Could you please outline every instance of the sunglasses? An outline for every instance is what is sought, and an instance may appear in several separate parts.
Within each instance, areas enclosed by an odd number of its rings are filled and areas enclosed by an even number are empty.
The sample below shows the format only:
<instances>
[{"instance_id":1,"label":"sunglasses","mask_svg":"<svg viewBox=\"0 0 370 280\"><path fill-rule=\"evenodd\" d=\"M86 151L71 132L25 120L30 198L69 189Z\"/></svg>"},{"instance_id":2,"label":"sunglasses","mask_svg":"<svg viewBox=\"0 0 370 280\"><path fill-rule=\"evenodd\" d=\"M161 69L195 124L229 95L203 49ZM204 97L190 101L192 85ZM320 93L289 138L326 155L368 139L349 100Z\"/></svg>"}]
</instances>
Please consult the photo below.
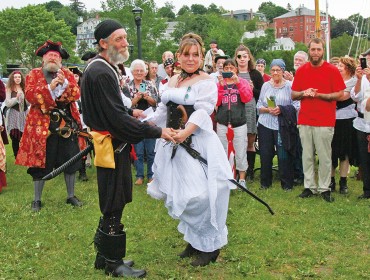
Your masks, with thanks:
<instances>
[{"instance_id":1,"label":"sunglasses","mask_svg":"<svg viewBox=\"0 0 370 280\"><path fill-rule=\"evenodd\" d=\"M238 60L239 59L244 58L248 58L248 55L246 54L244 55L237 55Z\"/></svg>"}]
</instances>

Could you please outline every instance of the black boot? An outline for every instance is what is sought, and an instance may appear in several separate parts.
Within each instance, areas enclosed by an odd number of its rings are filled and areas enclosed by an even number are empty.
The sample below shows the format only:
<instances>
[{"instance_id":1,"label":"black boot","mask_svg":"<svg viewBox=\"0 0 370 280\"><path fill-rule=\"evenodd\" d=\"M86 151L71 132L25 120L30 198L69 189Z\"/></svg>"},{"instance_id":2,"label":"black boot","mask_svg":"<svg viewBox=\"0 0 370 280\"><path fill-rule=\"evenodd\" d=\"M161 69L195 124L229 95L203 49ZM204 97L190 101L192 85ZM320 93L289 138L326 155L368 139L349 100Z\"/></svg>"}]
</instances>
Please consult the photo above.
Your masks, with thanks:
<instances>
[{"instance_id":1,"label":"black boot","mask_svg":"<svg viewBox=\"0 0 370 280\"><path fill-rule=\"evenodd\" d=\"M220 252L220 250L218 249L212 252L200 252L200 254L198 258L191 263L192 266L205 266L209 264L211 262L215 262Z\"/></svg>"},{"instance_id":2,"label":"black boot","mask_svg":"<svg viewBox=\"0 0 370 280\"><path fill-rule=\"evenodd\" d=\"M254 151L247 151L247 157L248 167L246 173L246 178L249 182L254 180L254 172L255 160L256 152Z\"/></svg>"},{"instance_id":3,"label":"black boot","mask_svg":"<svg viewBox=\"0 0 370 280\"><path fill-rule=\"evenodd\" d=\"M80 169L79 170L79 177L78 177L80 181L88 181L88 178L86 172L86 160L84 159L82 159L82 164Z\"/></svg>"},{"instance_id":4,"label":"black boot","mask_svg":"<svg viewBox=\"0 0 370 280\"><path fill-rule=\"evenodd\" d=\"M116 234L108 234L104 232L98 227L94 240L95 245L98 252L105 260L105 275L111 275L114 277L131 277L138 278L145 277L147 271L143 270L137 270L125 265L122 259L125 255L126 247L126 235L123 230Z\"/></svg>"},{"instance_id":5,"label":"black boot","mask_svg":"<svg viewBox=\"0 0 370 280\"><path fill-rule=\"evenodd\" d=\"M341 177L340 180L339 184L340 186L340 194L348 194L347 178L345 177Z\"/></svg>"},{"instance_id":6,"label":"black boot","mask_svg":"<svg viewBox=\"0 0 370 280\"><path fill-rule=\"evenodd\" d=\"M192 247L192 245L188 243L184 251L177 255L181 258L186 258L200 253L200 251Z\"/></svg>"},{"instance_id":7,"label":"black boot","mask_svg":"<svg viewBox=\"0 0 370 280\"><path fill-rule=\"evenodd\" d=\"M98 252L96 256L96 258L94 264L95 269L105 269L106 265L106 261L104 257ZM134 261L132 260L123 260L123 262L126 266L131 267L134 265Z\"/></svg>"},{"instance_id":8,"label":"black boot","mask_svg":"<svg viewBox=\"0 0 370 280\"><path fill-rule=\"evenodd\" d=\"M331 177L331 181L329 187L331 190L331 192L335 192L336 186L335 178L333 177Z\"/></svg>"},{"instance_id":9,"label":"black boot","mask_svg":"<svg viewBox=\"0 0 370 280\"><path fill-rule=\"evenodd\" d=\"M104 269L106 265L105 258L98 252L97 251L96 258L94 264L95 269ZM103 220L104 219L100 218L99 223L99 225L96 231L95 238L94 236L94 241L99 239L99 228L101 231L103 224ZM124 264L130 267L131 267L134 265L134 261L132 260L123 260ZM120 224L119 226L119 230L124 232L124 228L123 224Z\"/></svg>"}]
</instances>

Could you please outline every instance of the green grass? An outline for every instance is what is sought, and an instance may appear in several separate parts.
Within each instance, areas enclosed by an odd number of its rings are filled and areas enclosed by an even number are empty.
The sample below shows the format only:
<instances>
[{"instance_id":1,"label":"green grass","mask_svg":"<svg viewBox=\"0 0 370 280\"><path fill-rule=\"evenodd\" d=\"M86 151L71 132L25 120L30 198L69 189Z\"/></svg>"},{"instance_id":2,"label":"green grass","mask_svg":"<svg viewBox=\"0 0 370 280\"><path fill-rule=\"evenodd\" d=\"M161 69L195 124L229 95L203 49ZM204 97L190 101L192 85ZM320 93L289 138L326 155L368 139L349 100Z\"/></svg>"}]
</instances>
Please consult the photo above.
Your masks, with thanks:
<instances>
[{"instance_id":1,"label":"green grass","mask_svg":"<svg viewBox=\"0 0 370 280\"><path fill-rule=\"evenodd\" d=\"M230 198L229 213L227 222L229 231L229 244L222 249L218 262L203 268L192 268L189 259L180 260L176 255L186 246L177 230L177 222L169 217L162 201L154 200L148 196L144 185L134 187L134 201L127 206L124 212L123 219L127 234L127 258L135 259L135 267L147 269L147 279L370 279L369 260L369 224L369 200L356 200L362 191L362 183L352 178L348 179L349 195L334 194L336 201L329 204L319 197L304 199L297 198L303 187L297 187L291 192L287 193L281 190L278 181L274 181L273 188L266 191L259 190L259 172L255 182L249 185L250 189L270 204L277 215L271 216L265 207L240 190L233 191ZM8 147L8 170L7 174L8 186L0 195L0 279L110 279L101 271L96 271L93 267L95 253L92 242L100 214L98 203L95 168L87 169L89 182L77 182L76 195L85 203L82 208L74 208L65 203L66 193L63 175L47 182L42 196L43 208L39 213L31 213L30 206L33 196L33 187L31 178L26 172L26 168L14 165L10 144Z\"/></svg>"}]
</instances>

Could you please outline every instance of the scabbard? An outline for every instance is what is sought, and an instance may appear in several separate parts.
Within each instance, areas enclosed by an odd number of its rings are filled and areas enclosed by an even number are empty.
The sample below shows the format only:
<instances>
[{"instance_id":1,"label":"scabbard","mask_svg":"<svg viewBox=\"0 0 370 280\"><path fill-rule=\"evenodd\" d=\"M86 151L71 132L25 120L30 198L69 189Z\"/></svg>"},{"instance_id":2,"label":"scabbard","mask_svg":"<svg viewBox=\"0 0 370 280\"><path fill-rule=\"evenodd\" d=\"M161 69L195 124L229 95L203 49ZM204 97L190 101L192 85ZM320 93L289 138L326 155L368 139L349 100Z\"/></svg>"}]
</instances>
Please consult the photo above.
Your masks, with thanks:
<instances>
[{"instance_id":1,"label":"scabbard","mask_svg":"<svg viewBox=\"0 0 370 280\"><path fill-rule=\"evenodd\" d=\"M261 203L266 206L271 214L274 215L274 212L268 204L256 195L250 191L245 187L241 185L234 179L227 179L239 188L248 194ZM179 144L179 145L185 149L193 158L198 160L202 163L206 165L208 165L207 160L201 156L199 152L187 145L187 144L183 142Z\"/></svg>"},{"instance_id":2,"label":"scabbard","mask_svg":"<svg viewBox=\"0 0 370 280\"><path fill-rule=\"evenodd\" d=\"M63 172L70 166L77 162L79 160L80 160L90 152L94 147L92 143L90 142L89 141L87 148L81 151L67 161L63 164L48 174L43 177L42 180L49 180L57 176Z\"/></svg>"}]
</instances>

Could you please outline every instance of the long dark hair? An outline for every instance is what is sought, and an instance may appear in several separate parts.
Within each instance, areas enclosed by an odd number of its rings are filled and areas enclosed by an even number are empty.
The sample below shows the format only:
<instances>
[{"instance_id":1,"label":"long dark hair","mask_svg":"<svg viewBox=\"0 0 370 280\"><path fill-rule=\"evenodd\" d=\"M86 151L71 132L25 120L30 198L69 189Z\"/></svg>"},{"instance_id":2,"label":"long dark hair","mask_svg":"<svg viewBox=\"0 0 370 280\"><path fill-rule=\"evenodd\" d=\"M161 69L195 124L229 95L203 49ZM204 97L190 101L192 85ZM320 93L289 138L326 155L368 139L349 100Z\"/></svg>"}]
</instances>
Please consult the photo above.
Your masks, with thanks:
<instances>
[{"instance_id":1,"label":"long dark hair","mask_svg":"<svg viewBox=\"0 0 370 280\"><path fill-rule=\"evenodd\" d=\"M20 74L21 76L21 81L20 86L23 92L25 91L25 78L22 72L15 70L17 71L14 71L9 75L7 84L7 88L11 90L12 91L16 91L16 85L14 79L14 75L16 74Z\"/></svg>"}]
</instances>

